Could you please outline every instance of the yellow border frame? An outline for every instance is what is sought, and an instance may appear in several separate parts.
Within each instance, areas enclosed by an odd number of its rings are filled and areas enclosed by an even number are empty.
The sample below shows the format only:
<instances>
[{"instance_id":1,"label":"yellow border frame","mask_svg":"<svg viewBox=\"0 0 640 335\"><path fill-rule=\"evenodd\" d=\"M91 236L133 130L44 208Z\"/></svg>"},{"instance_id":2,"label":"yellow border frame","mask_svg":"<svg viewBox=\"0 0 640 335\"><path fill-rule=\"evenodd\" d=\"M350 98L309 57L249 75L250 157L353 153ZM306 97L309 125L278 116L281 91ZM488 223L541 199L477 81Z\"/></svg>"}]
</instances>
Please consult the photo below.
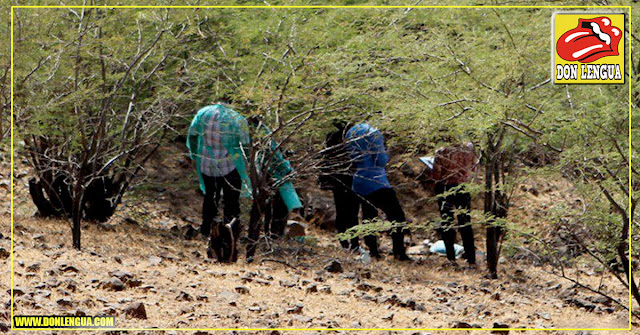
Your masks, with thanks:
<instances>
[{"instance_id":1,"label":"yellow border frame","mask_svg":"<svg viewBox=\"0 0 640 335\"><path fill-rule=\"evenodd\" d=\"M394 9L421 8L437 9L442 8L480 9L495 8L522 8L575 9L590 9L615 8L628 10L629 31L632 32L631 6L537 6L533 5L495 6L462 5L458 6L437 5L431 6L394 5L378 6L342 6L318 5L264 6L266 5L250 6L217 5L189 6L170 5L166 6L146 5L123 5L117 6L89 5L85 6L79 5L50 5L19 5L11 7L10 29L11 35L11 74L10 78L11 82L10 88L11 94L11 132L11 165L10 180L11 240L11 330L20 331L26 330L31 331L36 329L13 329L14 305L14 257L13 246L14 218L13 214L14 166L14 159L13 154L14 150L13 111L14 104L13 100L14 94L14 41L13 26L14 8L153 8L176 9L203 8L286 8L303 9L326 8L371 8ZM493 328L470 328L466 329L452 328L106 328L99 330L111 331L271 331L275 330L282 331L467 331L471 330L486 331L497 330ZM626 35L629 42L627 53L628 114L629 120L628 124L629 158L628 177L629 189L631 189L631 166L632 162L631 135L632 128L631 123L631 40L630 33ZM581 330L602 331L620 331L631 330L631 290L629 286L629 324L628 328L562 328L558 329L536 328L506 328L500 330L509 331L577 331ZM94 328L42 328L37 331L98 330ZM629 261L629 268L631 268L631 247L632 219L629 215L629 239L628 243ZM628 199L630 208L632 197L630 190ZM632 281L631 270L628 279L628 283Z\"/></svg>"}]
</instances>

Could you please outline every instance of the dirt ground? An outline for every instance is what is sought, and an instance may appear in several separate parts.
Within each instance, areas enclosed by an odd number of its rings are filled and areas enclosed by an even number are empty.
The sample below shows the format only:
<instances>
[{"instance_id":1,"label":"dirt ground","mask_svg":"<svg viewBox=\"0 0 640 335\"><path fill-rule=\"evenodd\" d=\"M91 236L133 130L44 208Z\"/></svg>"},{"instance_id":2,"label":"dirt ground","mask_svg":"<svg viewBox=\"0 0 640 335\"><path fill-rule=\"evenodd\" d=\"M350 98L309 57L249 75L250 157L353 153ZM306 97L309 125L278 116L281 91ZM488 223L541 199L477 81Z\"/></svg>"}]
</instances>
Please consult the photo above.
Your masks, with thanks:
<instances>
[{"instance_id":1,"label":"dirt ground","mask_svg":"<svg viewBox=\"0 0 640 335\"><path fill-rule=\"evenodd\" d=\"M188 240L190 226L197 227L201 198L189 183L179 184L185 176L171 172L186 165L179 155L168 155L151 170L144 190L129 195L116 216L104 224L83 224L82 251L72 249L69 224L65 221L34 218L35 209L28 198L26 167L18 164L14 207L14 314L22 315L115 315L118 328L300 328L309 330L295 332L305 334L322 333L317 328L454 328L463 327L493 328L495 323L514 328L626 328L629 324L627 311L550 273L551 269L508 258L501 260L499 280L485 280L484 263L477 269L450 267L442 257L435 255L413 255L413 261L400 263L387 254L383 260L364 263L354 254L339 248L332 233L309 223L305 239L263 240L260 254L252 264L246 264L242 255L238 263L230 265L217 264L206 258L206 241L198 236ZM5 327L9 322L11 276L9 186L0 183L0 208L1 288L6 308L0 318ZM586 283L597 283L612 296L628 302L627 293L615 279L582 265L573 271ZM426 220L435 214L424 196L406 193L409 218ZM374 332L385 334L487 334L491 331L402 331L386 330ZM542 193L543 202L564 201L562 189ZM629 331L571 331L553 332L557 334L621 334ZM514 211L514 216L534 217L536 209L525 206ZM146 317L131 316L130 309L137 303L143 303ZM342 271L333 273L323 268L334 259L342 265ZM410 237L414 244L433 235L429 231ZM417 189L405 180L398 180L399 191ZM381 239L383 252L390 253L390 239L385 235ZM4 160L1 179L8 181L9 168ZM477 231L477 248L484 249L481 231ZM128 331L132 333L156 334L164 331ZM523 334L537 334L543 331L518 331ZM331 331L345 335L353 330ZM532 197L526 191L521 197Z\"/></svg>"}]
</instances>

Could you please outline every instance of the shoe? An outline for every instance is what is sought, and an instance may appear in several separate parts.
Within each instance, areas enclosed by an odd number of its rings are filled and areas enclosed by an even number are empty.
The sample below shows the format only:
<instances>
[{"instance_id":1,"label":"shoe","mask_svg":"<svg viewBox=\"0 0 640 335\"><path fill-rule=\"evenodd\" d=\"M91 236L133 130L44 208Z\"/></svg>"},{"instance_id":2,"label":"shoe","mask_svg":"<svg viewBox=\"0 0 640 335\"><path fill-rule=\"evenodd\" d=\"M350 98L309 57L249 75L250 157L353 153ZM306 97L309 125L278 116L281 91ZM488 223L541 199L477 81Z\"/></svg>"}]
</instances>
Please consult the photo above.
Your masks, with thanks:
<instances>
[{"instance_id":1,"label":"shoe","mask_svg":"<svg viewBox=\"0 0 640 335\"><path fill-rule=\"evenodd\" d=\"M200 232L203 237L208 238L210 236L210 232L211 228L210 226L201 225L199 231L200 229Z\"/></svg>"}]
</instances>

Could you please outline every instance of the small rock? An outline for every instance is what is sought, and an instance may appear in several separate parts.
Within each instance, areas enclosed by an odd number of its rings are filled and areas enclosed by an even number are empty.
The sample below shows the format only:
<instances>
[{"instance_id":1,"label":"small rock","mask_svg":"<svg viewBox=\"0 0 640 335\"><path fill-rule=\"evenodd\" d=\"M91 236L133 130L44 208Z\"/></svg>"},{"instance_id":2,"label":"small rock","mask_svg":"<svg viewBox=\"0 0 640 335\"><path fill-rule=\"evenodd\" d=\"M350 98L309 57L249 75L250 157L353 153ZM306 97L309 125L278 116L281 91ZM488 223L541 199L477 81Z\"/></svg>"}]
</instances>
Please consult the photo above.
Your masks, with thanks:
<instances>
[{"instance_id":1,"label":"small rock","mask_svg":"<svg viewBox=\"0 0 640 335\"><path fill-rule=\"evenodd\" d=\"M318 292L317 285L313 284L308 286L307 286L305 291L307 292L305 293L314 293Z\"/></svg>"},{"instance_id":2,"label":"small rock","mask_svg":"<svg viewBox=\"0 0 640 335\"><path fill-rule=\"evenodd\" d=\"M537 312L536 314L542 318L546 320L550 320L551 319L549 314L545 312Z\"/></svg>"},{"instance_id":3,"label":"small rock","mask_svg":"<svg viewBox=\"0 0 640 335\"><path fill-rule=\"evenodd\" d=\"M25 294L25 290L19 287L14 287L13 289L13 293L14 297L20 296ZM8 295L9 294L11 294L11 289L7 290Z\"/></svg>"},{"instance_id":4,"label":"small rock","mask_svg":"<svg viewBox=\"0 0 640 335\"><path fill-rule=\"evenodd\" d=\"M289 314L301 314L304 307L304 305L302 304L297 304L296 306L287 308L286 311Z\"/></svg>"},{"instance_id":5,"label":"small rock","mask_svg":"<svg viewBox=\"0 0 640 335\"><path fill-rule=\"evenodd\" d=\"M390 313L389 315L382 317L382 319L388 321L392 321L394 317L394 313Z\"/></svg>"},{"instance_id":6,"label":"small rock","mask_svg":"<svg viewBox=\"0 0 640 335\"><path fill-rule=\"evenodd\" d=\"M611 305L612 301L608 297L602 296L591 296L586 299L594 303L599 304L607 305Z\"/></svg>"},{"instance_id":7,"label":"small rock","mask_svg":"<svg viewBox=\"0 0 640 335\"><path fill-rule=\"evenodd\" d=\"M141 286L139 289L144 292L152 291L153 292L155 291L155 287L152 285L143 285L145 286Z\"/></svg>"},{"instance_id":8,"label":"small rock","mask_svg":"<svg viewBox=\"0 0 640 335\"><path fill-rule=\"evenodd\" d=\"M191 296L187 293L183 291L181 291L176 298L177 301L193 301L193 297Z\"/></svg>"},{"instance_id":9,"label":"small rock","mask_svg":"<svg viewBox=\"0 0 640 335\"><path fill-rule=\"evenodd\" d=\"M333 260L327 264L324 268L324 270L325 270L332 273L341 273L343 272L343 268L341 263L340 262L336 260Z\"/></svg>"},{"instance_id":10,"label":"small rock","mask_svg":"<svg viewBox=\"0 0 640 335\"><path fill-rule=\"evenodd\" d=\"M453 323L452 328L475 328L472 325L466 322L458 321L457 321Z\"/></svg>"},{"instance_id":11,"label":"small rock","mask_svg":"<svg viewBox=\"0 0 640 335\"><path fill-rule=\"evenodd\" d=\"M279 282L280 286L288 288L291 288L296 286L296 283L291 281L281 280Z\"/></svg>"},{"instance_id":12,"label":"small rock","mask_svg":"<svg viewBox=\"0 0 640 335\"><path fill-rule=\"evenodd\" d=\"M368 291L372 289L373 287L373 286L363 282L356 285L356 289L363 291Z\"/></svg>"},{"instance_id":13,"label":"small rock","mask_svg":"<svg viewBox=\"0 0 640 335\"><path fill-rule=\"evenodd\" d=\"M39 263L34 263L26 267L26 270L30 272L36 272L40 270L41 266L41 264Z\"/></svg>"},{"instance_id":14,"label":"small rock","mask_svg":"<svg viewBox=\"0 0 640 335\"><path fill-rule=\"evenodd\" d=\"M407 308L414 309L415 311L416 304L415 300L408 298L410 299L408 299L400 304L401 307L405 307Z\"/></svg>"},{"instance_id":15,"label":"small rock","mask_svg":"<svg viewBox=\"0 0 640 335\"><path fill-rule=\"evenodd\" d=\"M10 252L5 249L6 248L0 247L0 258L5 259L9 257L10 256Z\"/></svg>"},{"instance_id":16,"label":"small rock","mask_svg":"<svg viewBox=\"0 0 640 335\"><path fill-rule=\"evenodd\" d=\"M551 286L546 289L548 290L556 290L561 288L562 286L561 284L558 284Z\"/></svg>"},{"instance_id":17,"label":"small rock","mask_svg":"<svg viewBox=\"0 0 640 335\"><path fill-rule=\"evenodd\" d=\"M77 268L71 265L65 264L61 264L58 268L59 271L64 272L73 272L78 273L79 271Z\"/></svg>"},{"instance_id":18,"label":"small rock","mask_svg":"<svg viewBox=\"0 0 640 335\"><path fill-rule=\"evenodd\" d=\"M132 287L130 288L137 287L138 287L142 285L142 281L138 279L134 278L131 279L126 281L125 283L127 287Z\"/></svg>"},{"instance_id":19,"label":"small rock","mask_svg":"<svg viewBox=\"0 0 640 335\"><path fill-rule=\"evenodd\" d=\"M496 329L505 329L509 328L509 325L503 323L495 322L494 322L493 326L494 330L493 330L492 329L491 334L502 334L504 335L509 333L509 331L507 330L495 330Z\"/></svg>"},{"instance_id":20,"label":"small rock","mask_svg":"<svg viewBox=\"0 0 640 335\"><path fill-rule=\"evenodd\" d=\"M353 293L353 290L351 289L346 289L348 290L343 290L339 292L335 293L338 295L347 296L349 296L352 291Z\"/></svg>"},{"instance_id":21,"label":"small rock","mask_svg":"<svg viewBox=\"0 0 640 335\"><path fill-rule=\"evenodd\" d=\"M256 312L261 312L262 310L263 309L259 306L252 306L248 308L249 311Z\"/></svg>"},{"instance_id":22,"label":"small rock","mask_svg":"<svg viewBox=\"0 0 640 335\"><path fill-rule=\"evenodd\" d=\"M147 319L147 316L145 307L143 303L141 302L136 302L127 306L124 310L125 314L133 318L142 319Z\"/></svg>"},{"instance_id":23,"label":"small rock","mask_svg":"<svg viewBox=\"0 0 640 335\"><path fill-rule=\"evenodd\" d=\"M253 280L255 281L254 282L261 285L266 286L268 286L272 284L267 280L257 278Z\"/></svg>"},{"instance_id":24,"label":"small rock","mask_svg":"<svg viewBox=\"0 0 640 335\"><path fill-rule=\"evenodd\" d=\"M69 290L73 292L75 292L77 288L77 283L74 281L70 279L66 279L64 280L63 281L63 286L67 288Z\"/></svg>"},{"instance_id":25,"label":"small rock","mask_svg":"<svg viewBox=\"0 0 640 335\"><path fill-rule=\"evenodd\" d=\"M102 286L107 289L115 291L120 291L124 290L125 287L123 282L119 279L115 277L111 277L110 279L102 283Z\"/></svg>"},{"instance_id":26,"label":"small rock","mask_svg":"<svg viewBox=\"0 0 640 335\"><path fill-rule=\"evenodd\" d=\"M309 323L313 321L313 319L314 318L305 316L299 315L295 315L294 314L293 319L299 322L304 324Z\"/></svg>"},{"instance_id":27,"label":"small rock","mask_svg":"<svg viewBox=\"0 0 640 335\"><path fill-rule=\"evenodd\" d=\"M329 286L323 286L319 287L319 292L327 294L331 294L332 292L331 287Z\"/></svg>"},{"instance_id":28,"label":"small rock","mask_svg":"<svg viewBox=\"0 0 640 335\"><path fill-rule=\"evenodd\" d=\"M347 279L354 279L356 278L356 274L353 272L347 272L339 275L340 278Z\"/></svg>"},{"instance_id":29,"label":"small rock","mask_svg":"<svg viewBox=\"0 0 640 335\"><path fill-rule=\"evenodd\" d=\"M574 299L568 299L566 300L567 302L576 306L580 308L584 308L588 311L592 311L595 310L596 306L584 300L576 298L572 298Z\"/></svg>"},{"instance_id":30,"label":"small rock","mask_svg":"<svg viewBox=\"0 0 640 335\"><path fill-rule=\"evenodd\" d=\"M235 286L235 291L240 294L249 294L249 289L247 287L243 286L237 286L236 288Z\"/></svg>"},{"instance_id":31,"label":"small rock","mask_svg":"<svg viewBox=\"0 0 640 335\"><path fill-rule=\"evenodd\" d=\"M9 329L9 325L3 322L0 322L0 331L3 332L8 332L10 328Z\"/></svg>"},{"instance_id":32,"label":"small rock","mask_svg":"<svg viewBox=\"0 0 640 335\"><path fill-rule=\"evenodd\" d=\"M68 307L73 307L73 304L71 300L62 298L62 299L57 300L56 302L59 306Z\"/></svg>"},{"instance_id":33,"label":"small rock","mask_svg":"<svg viewBox=\"0 0 640 335\"><path fill-rule=\"evenodd\" d=\"M131 273L122 271L120 270L116 270L114 271L108 272L109 275L117 278L124 282L133 278L133 276Z\"/></svg>"}]
</instances>

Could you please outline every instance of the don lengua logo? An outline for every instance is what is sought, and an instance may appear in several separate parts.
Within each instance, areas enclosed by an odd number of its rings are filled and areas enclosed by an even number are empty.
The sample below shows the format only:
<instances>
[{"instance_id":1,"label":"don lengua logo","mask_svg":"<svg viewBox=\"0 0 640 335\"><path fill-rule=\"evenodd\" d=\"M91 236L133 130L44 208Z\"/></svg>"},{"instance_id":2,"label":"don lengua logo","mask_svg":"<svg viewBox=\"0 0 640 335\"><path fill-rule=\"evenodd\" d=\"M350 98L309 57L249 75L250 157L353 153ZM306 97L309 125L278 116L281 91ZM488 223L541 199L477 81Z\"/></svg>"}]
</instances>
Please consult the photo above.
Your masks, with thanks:
<instances>
[{"instance_id":1,"label":"don lengua logo","mask_svg":"<svg viewBox=\"0 0 640 335\"><path fill-rule=\"evenodd\" d=\"M554 83L571 84L620 84L624 82L624 14L568 13L556 13L553 17L552 25L553 41L553 51L552 60Z\"/></svg>"}]
</instances>

